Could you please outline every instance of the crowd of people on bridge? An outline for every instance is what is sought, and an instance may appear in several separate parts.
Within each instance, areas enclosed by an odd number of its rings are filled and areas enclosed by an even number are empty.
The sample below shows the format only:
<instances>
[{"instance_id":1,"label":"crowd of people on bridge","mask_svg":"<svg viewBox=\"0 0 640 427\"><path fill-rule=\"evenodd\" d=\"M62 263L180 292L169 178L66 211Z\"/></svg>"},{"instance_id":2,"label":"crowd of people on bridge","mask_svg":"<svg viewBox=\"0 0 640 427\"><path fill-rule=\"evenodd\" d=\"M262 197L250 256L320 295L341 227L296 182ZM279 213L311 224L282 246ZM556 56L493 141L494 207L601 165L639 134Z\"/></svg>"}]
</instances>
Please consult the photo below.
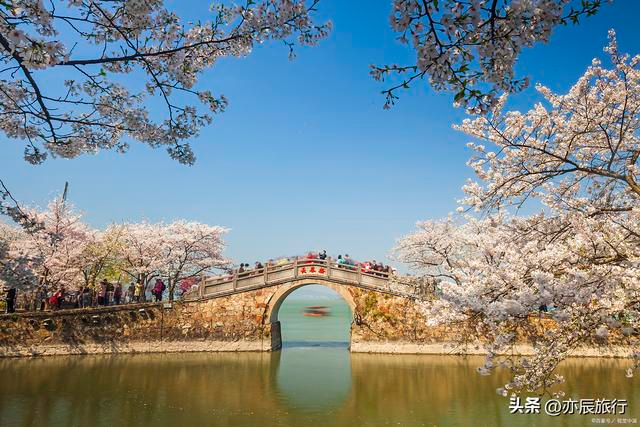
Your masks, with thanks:
<instances>
[{"instance_id":1,"label":"crowd of people on bridge","mask_svg":"<svg viewBox=\"0 0 640 427\"><path fill-rule=\"evenodd\" d=\"M318 252L309 252L305 255L289 256L285 256L268 260L266 264L256 261L253 267L246 263L241 263L238 268L229 270L224 278L232 277L235 272L241 275L259 274L263 272L265 266L269 269L285 266L297 261L298 263L311 262L317 260L325 261L331 263L332 267L342 268L356 270L360 269L364 273L368 273L382 275L389 275L398 273L394 267L393 267L374 260L368 261L357 261L353 259L347 254L341 254L334 258L327 254L326 250Z\"/></svg>"},{"instance_id":2,"label":"crowd of people on bridge","mask_svg":"<svg viewBox=\"0 0 640 427\"><path fill-rule=\"evenodd\" d=\"M63 284L53 290L41 285L37 289L21 292L12 287L4 289L0 288L0 294L4 290L4 297L0 301L4 302L4 312L9 313L14 313L18 307L21 311L38 311L111 306L116 305L146 302L152 300L157 302L162 300L165 293L166 287L162 279L158 277L153 284L143 285L140 281L127 284L120 282L112 283L104 278L93 286L85 286L76 291L68 291ZM375 260L367 261L356 261L347 254L332 257L324 250L319 252L310 252L301 256L286 256L270 259L264 264L258 261L251 266L247 263L241 263L239 267L229 269L218 279L230 279L237 273L240 277L263 273L265 268L271 269L289 265L295 261L301 264L308 262L321 261L329 263L332 268L342 268L382 276L396 274L396 269ZM181 292L197 291L199 279L194 278L190 282L178 287Z\"/></svg>"}]
</instances>

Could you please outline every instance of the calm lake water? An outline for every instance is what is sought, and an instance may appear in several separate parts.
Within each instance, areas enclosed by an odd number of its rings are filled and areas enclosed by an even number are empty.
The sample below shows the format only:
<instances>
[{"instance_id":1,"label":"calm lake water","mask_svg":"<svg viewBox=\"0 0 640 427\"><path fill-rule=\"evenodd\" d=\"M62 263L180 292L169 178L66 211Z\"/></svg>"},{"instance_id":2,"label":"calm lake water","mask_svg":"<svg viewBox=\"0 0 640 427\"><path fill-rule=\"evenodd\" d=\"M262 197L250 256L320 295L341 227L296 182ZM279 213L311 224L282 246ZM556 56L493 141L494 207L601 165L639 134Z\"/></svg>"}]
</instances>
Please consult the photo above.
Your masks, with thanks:
<instances>
[{"instance_id":1,"label":"calm lake water","mask_svg":"<svg viewBox=\"0 0 640 427\"><path fill-rule=\"evenodd\" d=\"M60 357L44 359L22 359L0 360L0 426L248 426L372 426L570 426L593 425L591 416L567 415L553 418L544 414L509 415L508 400L494 393L504 380L500 375L480 376L474 371L483 359L475 357L350 354L347 348L350 318L349 309L343 301L300 301L286 300L280 310L285 349L272 354L250 353L222 354L170 354ZM566 362L561 370L570 378L563 389L573 398L611 398L628 399L630 407L626 415L609 417L616 425L619 419L636 418L640 424L640 382L624 377L625 361L598 359L577 359ZM332 316L319 318L302 316L305 305L329 305Z\"/></svg>"}]
</instances>

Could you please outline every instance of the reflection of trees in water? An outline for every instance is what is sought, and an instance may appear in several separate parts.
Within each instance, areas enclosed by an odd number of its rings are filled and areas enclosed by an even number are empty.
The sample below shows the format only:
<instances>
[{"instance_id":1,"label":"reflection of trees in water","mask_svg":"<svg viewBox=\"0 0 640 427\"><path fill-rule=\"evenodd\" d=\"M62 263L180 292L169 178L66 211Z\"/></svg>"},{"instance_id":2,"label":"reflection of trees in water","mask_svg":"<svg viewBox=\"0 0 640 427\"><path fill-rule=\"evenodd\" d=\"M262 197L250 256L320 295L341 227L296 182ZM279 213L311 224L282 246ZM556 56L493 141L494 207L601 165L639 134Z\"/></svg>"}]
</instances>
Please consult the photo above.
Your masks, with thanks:
<instances>
[{"instance_id":1,"label":"reflection of trees in water","mask_svg":"<svg viewBox=\"0 0 640 427\"><path fill-rule=\"evenodd\" d=\"M533 419L509 415L507 399L496 396L495 390L508 376L479 376L474 369L482 363L482 357L426 356L350 354L344 352L345 359L350 361L350 385L346 392L335 384L309 383L309 387L329 387L324 391L342 395L313 413L295 407L276 381L299 381L301 378L278 378L278 372L288 361L281 353L170 354L69 357L34 359L0 359L0 419L3 425L124 425L183 426L198 425L235 426L301 425L308 426L362 426L427 424L446 425L530 425ZM576 398L627 398L631 406L628 417L640 417L636 402L640 402L640 390L635 379L625 379L624 370L629 361L606 359L572 359L562 365L559 372L566 374L570 382L564 386L568 396ZM557 419L540 415L534 420L537 425L557 425ZM583 425L585 417L564 417L562 425ZM328 371L339 365L326 362L322 367ZM308 363L318 365L311 352ZM305 393L305 388L293 387L299 393Z\"/></svg>"},{"instance_id":2,"label":"reflection of trees in water","mask_svg":"<svg viewBox=\"0 0 640 427\"><path fill-rule=\"evenodd\" d=\"M494 420L499 408L495 389L502 383L498 377L481 377L474 373L475 366L479 365L482 359L477 357L466 359L461 357L441 356L352 354L352 393L349 401L343 412L346 418L360 407L368 407L367 415L372 419L390 419L401 423L411 420L433 423L440 425L449 425L454 418L461 425L482 425L475 417L476 407L480 406L481 412L488 415L487 419ZM490 399L482 398L488 393L492 393Z\"/></svg>"},{"instance_id":3,"label":"reflection of trees in water","mask_svg":"<svg viewBox=\"0 0 640 427\"><path fill-rule=\"evenodd\" d=\"M498 422L504 425L528 425L532 420L525 417L515 418L508 413L508 400L498 396L495 391L509 378L506 372L499 372L490 376L481 376L476 373L476 367L481 365L484 359L479 357L399 355L351 354L352 384L350 397L340 413L340 418L347 419L357 413L363 414L358 408L368 408L364 415L369 421L363 420L362 425L375 425L376 420L393 420L402 424L414 422L425 422L437 425L449 425L454 421L459 425L492 425ZM571 382L564 385L567 395L579 398L619 398L634 402L640 401L640 389L624 376L624 368L629 361L609 359L570 359L561 366L559 372L566 375ZM543 425L553 425L555 418L543 416L535 421ZM568 420L570 425L580 425L585 421L579 417ZM639 414L637 409L633 413L637 418Z\"/></svg>"},{"instance_id":4,"label":"reflection of trees in water","mask_svg":"<svg viewBox=\"0 0 640 427\"><path fill-rule=\"evenodd\" d=\"M640 417L640 407L634 406L640 403L640 387L638 378L627 378L624 371L633 363L627 359L574 358L566 360L561 364L558 373L564 375L567 382L563 387L568 397L575 393L577 398L610 398L627 399L630 403L636 417Z\"/></svg>"},{"instance_id":5,"label":"reflection of trees in water","mask_svg":"<svg viewBox=\"0 0 640 427\"><path fill-rule=\"evenodd\" d=\"M228 354L144 355L94 356L0 361L0 370L3 382L0 386L0 420L15 419L24 425L139 425L178 425L186 421L196 424L209 424L213 416L222 425L236 425L234 418L243 418L249 402L252 412L267 412L274 406L270 399L270 355L262 353L226 353ZM19 408L13 406L18 399L21 403Z\"/></svg>"}]
</instances>

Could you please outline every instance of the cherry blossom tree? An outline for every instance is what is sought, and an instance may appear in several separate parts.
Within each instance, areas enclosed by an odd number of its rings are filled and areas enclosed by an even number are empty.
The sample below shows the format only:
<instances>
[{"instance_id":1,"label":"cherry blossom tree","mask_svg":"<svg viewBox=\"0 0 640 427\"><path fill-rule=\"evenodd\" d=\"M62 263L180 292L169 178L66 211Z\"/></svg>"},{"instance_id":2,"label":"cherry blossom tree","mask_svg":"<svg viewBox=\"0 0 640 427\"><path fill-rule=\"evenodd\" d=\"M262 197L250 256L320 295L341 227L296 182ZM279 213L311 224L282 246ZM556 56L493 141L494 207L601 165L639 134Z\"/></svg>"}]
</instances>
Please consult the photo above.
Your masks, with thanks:
<instances>
[{"instance_id":1,"label":"cherry blossom tree","mask_svg":"<svg viewBox=\"0 0 640 427\"><path fill-rule=\"evenodd\" d=\"M75 288L94 287L98 279L114 275L120 277L127 275L143 284L145 290L153 278L165 278L169 285L169 298L173 299L175 288L182 280L193 278L206 271L226 266L230 263L222 254L224 247L223 236L227 230L221 227L181 220L170 223L131 223L110 225L105 231L89 229L82 221L80 215L59 198L51 202L47 211L29 210L28 214L42 224L42 229L30 233L21 228L0 223L0 284L15 286L25 291L38 287L52 289L60 287Z\"/></svg>"},{"instance_id":2,"label":"cherry blossom tree","mask_svg":"<svg viewBox=\"0 0 640 427\"><path fill-rule=\"evenodd\" d=\"M443 322L466 320L476 325L476 335L460 337L460 343L473 344L483 342L488 353L486 364L478 370L484 374L501 365L511 370L513 379L499 392L506 395L511 391L546 391L563 379L554 373L557 365L581 345L602 346L622 344L638 369L640 361L640 191L638 182L640 147L640 55L632 57L618 52L614 33L610 32L610 44L605 50L610 55L611 65L608 69L597 60L565 95L559 95L542 86L537 88L545 100L525 113L514 111L503 113L504 97L487 115L465 120L459 128L477 140L469 144L477 153L469 162L480 181L469 181L464 188L466 196L460 203L483 213L480 219L466 215L464 223L451 220L418 223L418 231L400 240L396 249L398 257L438 284L442 299L425 308L433 318ZM530 200L544 205L542 213L527 217L512 216L506 213L512 207L520 208ZM533 356L508 356L524 339L533 345ZM541 308L551 309L553 322L532 319L531 314Z\"/></svg>"},{"instance_id":3,"label":"cherry blossom tree","mask_svg":"<svg viewBox=\"0 0 640 427\"><path fill-rule=\"evenodd\" d=\"M109 234L118 236L118 248L115 256L117 263L123 271L143 286L143 293L141 297L145 298L148 285L153 278L158 277L166 260L164 256L163 245L164 234L162 224L151 224L147 222L141 223L129 223L112 225L105 231Z\"/></svg>"},{"instance_id":4,"label":"cherry blossom tree","mask_svg":"<svg viewBox=\"0 0 640 427\"><path fill-rule=\"evenodd\" d=\"M0 223L0 287L5 287L9 288L13 287L25 289L30 287L36 280L29 266L34 260L25 254L19 255L12 251L12 246L16 245L19 240L23 239L26 232L19 228L4 223Z\"/></svg>"},{"instance_id":5,"label":"cherry blossom tree","mask_svg":"<svg viewBox=\"0 0 640 427\"><path fill-rule=\"evenodd\" d=\"M87 234L87 241L79 258L77 267L81 274L83 279L83 287L94 289L98 280L105 277L110 272L120 271L117 254L120 247L120 228L112 228L108 231L94 230L90 230Z\"/></svg>"},{"instance_id":6,"label":"cherry blossom tree","mask_svg":"<svg viewBox=\"0 0 640 427\"><path fill-rule=\"evenodd\" d=\"M386 99L385 108L390 108L398 98L397 91L407 89L418 80L428 78L430 85L437 90L447 90L455 93L455 103L466 106L476 113L486 112L495 102L498 95L503 92L517 92L528 86L528 78L515 76L514 66L522 50L539 42L547 42L556 26L579 22L580 18L595 14L601 5L601 0L472 0L468 1L450 0L393 0L390 21L392 29L400 34L398 38L400 42L411 46L416 56L415 62L405 65L392 64L381 66L371 65L371 74L376 80L383 81L397 77L399 81L383 91Z\"/></svg>"},{"instance_id":7,"label":"cherry blossom tree","mask_svg":"<svg viewBox=\"0 0 640 427\"><path fill-rule=\"evenodd\" d=\"M77 267L90 236L90 230L82 221L82 216L61 198L56 198L50 203L45 211L30 210L27 214L43 226L36 231L29 232L14 230L16 237L9 244L8 258L22 265L22 269L28 269L36 280L20 283L23 290L38 287L53 289L61 286L74 287L79 287L82 283L81 275Z\"/></svg>"},{"instance_id":8,"label":"cherry blossom tree","mask_svg":"<svg viewBox=\"0 0 640 427\"><path fill-rule=\"evenodd\" d=\"M176 13L165 8L162 0L75 0L69 1L13 0L0 3L0 112L3 118L0 128L7 137L25 140L25 160L35 164L43 162L48 155L70 158L104 149L128 150L128 140L136 140L154 147L166 147L170 155L182 163L191 164L195 160L187 139L197 135L200 129L211 122L213 114L225 111L227 99L197 85L200 75L224 57L241 57L250 54L255 45L268 40L282 40L292 50L294 41L311 46L327 34L331 24L315 25L311 18L318 1L290 0L247 0L244 4L229 6L219 3L210 10L211 20L185 24ZM156 119L150 116L147 107L158 102L164 104L164 115Z\"/></svg>"},{"instance_id":9,"label":"cherry blossom tree","mask_svg":"<svg viewBox=\"0 0 640 427\"><path fill-rule=\"evenodd\" d=\"M227 230L218 226L211 226L201 223L178 220L163 227L163 237L162 241L164 257L164 262L161 272L162 276L168 279L169 300L173 300L175 288L182 280L193 278L202 273L217 268L223 268L229 265L229 261L222 255L224 244L222 237Z\"/></svg>"},{"instance_id":10,"label":"cherry blossom tree","mask_svg":"<svg viewBox=\"0 0 640 427\"><path fill-rule=\"evenodd\" d=\"M506 367L512 372L512 380L500 391L548 391L563 378L554 375L555 367L576 348L586 345L603 349L612 345L627 345L627 355L640 357L638 343L640 287L638 262L640 258L638 238L627 239L623 229L604 217L591 217L572 213L550 217L542 213L529 217L511 217L501 214L481 219L469 218L461 225L452 220L420 222L418 231L400 240L397 249L399 258L412 266L436 285L440 298L424 301L425 316L434 324L466 321L475 324L474 333L458 336L456 344L462 347L483 345L488 354L486 363L478 372L485 374L498 367ZM525 340L533 345L533 354L526 357L513 356ZM536 312L550 309L555 323L540 320Z\"/></svg>"},{"instance_id":11,"label":"cherry blossom tree","mask_svg":"<svg viewBox=\"0 0 640 427\"><path fill-rule=\"evenodd\" d=\"M223 256L224 243L222 238L227 229L221 227L179 220L168 224L162 223L130 223L112 226L107 230L108 234L119 236L115 256L117 265L127 274L144 285L145 292L150 282L156 278L164 278L168 280L169 298L173 298L176 285L183 279L194 277L206 271L224 266L229 263Z\"/></svg>"}]
</instances>

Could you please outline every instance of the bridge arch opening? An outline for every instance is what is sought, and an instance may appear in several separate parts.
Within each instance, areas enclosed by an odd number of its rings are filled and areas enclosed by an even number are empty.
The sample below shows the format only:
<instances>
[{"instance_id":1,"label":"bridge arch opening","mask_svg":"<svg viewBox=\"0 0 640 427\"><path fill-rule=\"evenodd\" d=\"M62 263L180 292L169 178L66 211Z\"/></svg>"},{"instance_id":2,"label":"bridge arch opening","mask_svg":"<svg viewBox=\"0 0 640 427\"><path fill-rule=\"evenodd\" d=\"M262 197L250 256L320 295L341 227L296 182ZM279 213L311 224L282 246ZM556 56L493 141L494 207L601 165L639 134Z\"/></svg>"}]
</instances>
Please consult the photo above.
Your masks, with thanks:
<instances>
[{"instance_id":1,"label":"bridge arch opening","mask_svg":"<svg viewBox=\"0 0 640 427\"><path fill-rule=\"evenodd\" d=\"M312 342L316 345L343 345L350 346L352 322L355 308L355 302L352 296L346 288L337 284L320 280L309 279L295 282L281 288L272 296L269 306L267 317L271 327L271 347L273 351L280 350L285 340L288 345L301 345ZM329 306L329 316L325 319L304 318L302 311L305 307L304 303L320 306ZM322 299L302 295L313 289L316 293L320 289L329 289L322 294L335 296L331 299ZM281 309L286 300L288 308L281 314ZM329 332L316 329L317 328L330 328ZM339 340L329 339L336 336L341 336ZM316 285L306 289L301 289L311 285ZM308 332L311 337L304 337ZM308 330L311 326L313 331ZM344 335L346 328L346 338Z\"/></svg>"}]
</instances>

